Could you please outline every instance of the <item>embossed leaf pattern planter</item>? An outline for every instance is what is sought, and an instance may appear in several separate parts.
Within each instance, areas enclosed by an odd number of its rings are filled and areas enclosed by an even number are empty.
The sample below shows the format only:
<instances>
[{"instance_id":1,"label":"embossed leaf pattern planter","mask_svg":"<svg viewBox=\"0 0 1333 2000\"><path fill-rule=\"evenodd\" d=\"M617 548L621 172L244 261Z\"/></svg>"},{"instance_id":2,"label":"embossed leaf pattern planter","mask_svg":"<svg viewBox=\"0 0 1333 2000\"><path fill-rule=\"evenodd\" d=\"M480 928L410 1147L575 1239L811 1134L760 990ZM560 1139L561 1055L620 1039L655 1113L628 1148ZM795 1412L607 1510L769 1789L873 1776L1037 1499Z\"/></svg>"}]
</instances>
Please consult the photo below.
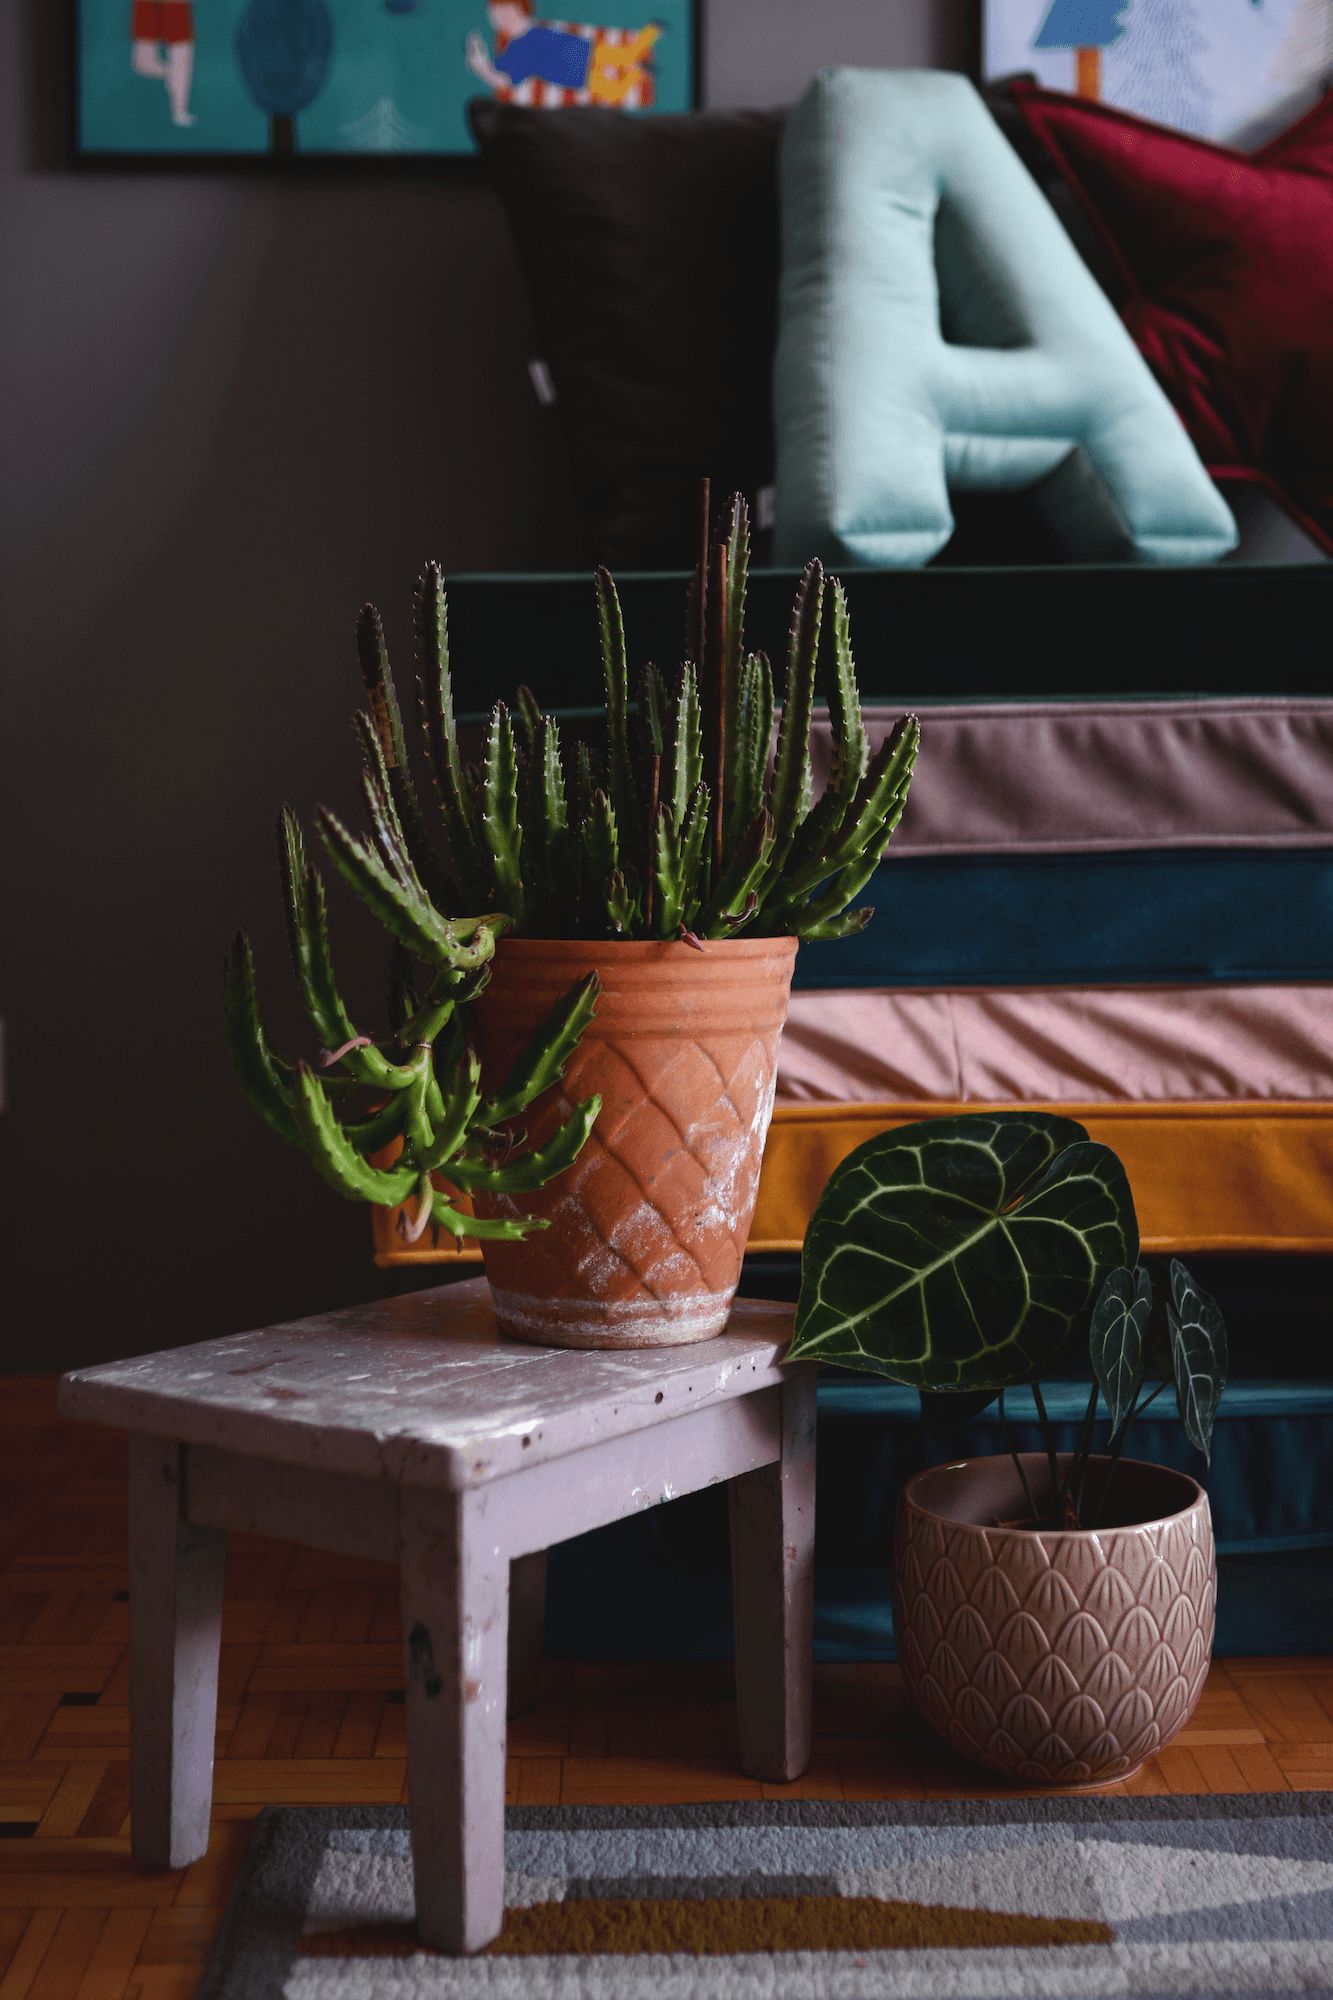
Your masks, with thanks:
<instances>
[{"instance_id":1,"label":"embossed leaf pattern planter","mask_svg":"<svg viewBox=\"0 0 1333 2000\"><path fill-rule=\"evenodd\" d=\"M777 1045L786 1014L797 940L778 938L709 941L702 952L680 942L623 941L603 944L506 938L499 943L490 984L474 1009L472 1026L487 1091L498 1084L542 1017L577 978L595 967L602 982L596 1013L558 1086L526 1113L522 1123L539 1145L579 1100L599 1092L603 1105L591 1137L572 1168L533 1194L475 1196L479 1216L546 1216L552 1225L518 1242L484 1241L485 1266L501 1328L512 1336L553 1345L610 1348L685 1343L718 1335L726 1324L754 1211L763 1151L773 1107Z\"/></svg>"},{"instance_id":2,"label":"embossed leaf pattern planter","mask_svg":"<svg viewBox=\"0 0 1333 2000\"><path fill-rule=\"evenodd\" d=\"M1102 1517L1113 1526L1051 1533L991 1525L1027 1512L1012 1459L997 1457L932 1468L911 1480L900 1495L895 1532L894 1626L906 1690L923 1719L953 1749L988 1768L1031 1783L1078 1787L1123 1779L1178 1734L1198 1704L1210 1660L1215 1622L1216 1558L1208 1498L1194 1479L1165 1467L1121 1460ZM1024 1453L1024 1467L1038 1507L1050 1489L1046 1458ZM1092 1458L1087 1490L1098 1493L1109 1461Z\"/></svg>"}]
</instances>

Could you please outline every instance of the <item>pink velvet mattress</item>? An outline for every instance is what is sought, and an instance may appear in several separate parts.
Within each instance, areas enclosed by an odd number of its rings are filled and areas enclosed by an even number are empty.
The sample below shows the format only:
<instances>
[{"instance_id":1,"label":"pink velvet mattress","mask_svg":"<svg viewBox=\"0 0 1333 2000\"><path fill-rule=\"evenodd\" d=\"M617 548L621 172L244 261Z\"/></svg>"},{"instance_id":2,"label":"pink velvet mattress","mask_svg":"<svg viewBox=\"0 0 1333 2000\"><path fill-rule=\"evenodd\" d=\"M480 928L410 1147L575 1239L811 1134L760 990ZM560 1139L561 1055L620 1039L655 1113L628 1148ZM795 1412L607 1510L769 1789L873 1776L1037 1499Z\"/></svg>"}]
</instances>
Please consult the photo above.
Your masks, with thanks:
<instances>
[{"instance_id":1,"label":"pink velvet mattress","mask_svg":"<svg viewBox=\"0 0 1333 2000\"><path fill-rule=\"evenodd\" d=\"M1167 700L947 703L922 709L922 749L906 812L885 859L971 854L1070 853L1152 848L1333 846L1333 700L1319 699L1220 698ZM830 756L829 723L819 720L812 749L816 796L828 775ZM896 710L887 707L866 713L872 749L896 722Z\"/></svg>"}]
</instances>

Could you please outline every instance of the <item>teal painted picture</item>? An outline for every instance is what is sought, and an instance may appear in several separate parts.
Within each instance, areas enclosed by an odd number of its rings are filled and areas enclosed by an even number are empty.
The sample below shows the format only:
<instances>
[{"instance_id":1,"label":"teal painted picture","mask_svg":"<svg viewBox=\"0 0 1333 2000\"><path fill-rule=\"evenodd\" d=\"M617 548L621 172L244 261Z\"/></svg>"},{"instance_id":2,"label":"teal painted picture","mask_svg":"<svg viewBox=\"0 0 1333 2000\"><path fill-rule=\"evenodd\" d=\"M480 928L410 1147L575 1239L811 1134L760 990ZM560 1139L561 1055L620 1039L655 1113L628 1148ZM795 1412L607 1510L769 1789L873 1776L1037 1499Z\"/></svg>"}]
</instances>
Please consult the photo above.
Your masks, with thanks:
<instances>
[{"instance_id":1,"label":"teal painted picture","mask_svg":"<svg viewBox=\"0 0 1333 2000\"><path fill-rule=\"evenodd\" d=\"M79 150L86 155L455 154L474 151L465 116L466 102L480 95L531 106L596 105L610 112L685 111L694 105L696 0L584 0L591 20L538 17L527 0L237 0L79 0Z\"/></svg>"}]
</instances>

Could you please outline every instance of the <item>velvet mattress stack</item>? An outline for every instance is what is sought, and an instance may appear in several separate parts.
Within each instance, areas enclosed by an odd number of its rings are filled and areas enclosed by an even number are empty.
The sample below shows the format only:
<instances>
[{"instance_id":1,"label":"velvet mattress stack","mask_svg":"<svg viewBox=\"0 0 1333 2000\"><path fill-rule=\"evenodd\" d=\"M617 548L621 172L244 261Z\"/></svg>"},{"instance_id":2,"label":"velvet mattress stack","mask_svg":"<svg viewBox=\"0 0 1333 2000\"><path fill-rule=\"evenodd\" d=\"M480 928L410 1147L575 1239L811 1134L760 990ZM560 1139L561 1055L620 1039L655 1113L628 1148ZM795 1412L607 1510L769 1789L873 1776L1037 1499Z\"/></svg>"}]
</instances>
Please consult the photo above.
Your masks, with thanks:
<instances>
[{"instance_id":1,"label":"velvet mattress stack","mask_svg":"<svg viewBox=\"0 0 1333 2000\"><path fill-rule=\"evenodd\" d=\"M1333 1261L1333 707L1304 644L1311 609L1328 606L1327 571L1144 572L1127 569L848 575L872 742L909 702L922 714L923 747L905 819L865 896L877 915L856 940L801 947L744 1287L755 1294L794 1297L802 1234L830 1170L859 1142L897 1123L996 1105L1042 1106L1075 1117L1123 1157L1134 1191L1145 1252L1182 1255L1222 1300L1233 1329L1233 1378L1224 1398L1208 1485L1221 1553L1219 1653L1322 1653L1333 1625L1333 1381L1327 1277ZM923 1426L916 1391L831 1370L821 1386L816 1650L823 1659L893 1657L887 1552L897 1489L920 1465L1004 1448L993 1414L942 1431ZM552 1552L547 1650L582 1657L699 1657L730 1650L726 1501L720 1492L691 1497ZM581 634L582 579L462 579L451 586L456 684L486 701L525 678L576 734L600 696L591 629ZM683 578L621 579L634 651L670 657ZM1165 1397L1136 1437L1135 1453L1203 1472ZM793 578L760 572L753 580L760 643L779 645ZM404 1246L377 1212L377 1262L459 1265L457 1253ZM1029 698L1072 681L1103 689L1241 689ZM1070 1425L1087 1392L1071 1381L1047 1400ZM1074 605L1084 612L1075 657L1066 647ZM578 654L565 666L552 647L565 632Z\"/></svg>"}]
</instances>

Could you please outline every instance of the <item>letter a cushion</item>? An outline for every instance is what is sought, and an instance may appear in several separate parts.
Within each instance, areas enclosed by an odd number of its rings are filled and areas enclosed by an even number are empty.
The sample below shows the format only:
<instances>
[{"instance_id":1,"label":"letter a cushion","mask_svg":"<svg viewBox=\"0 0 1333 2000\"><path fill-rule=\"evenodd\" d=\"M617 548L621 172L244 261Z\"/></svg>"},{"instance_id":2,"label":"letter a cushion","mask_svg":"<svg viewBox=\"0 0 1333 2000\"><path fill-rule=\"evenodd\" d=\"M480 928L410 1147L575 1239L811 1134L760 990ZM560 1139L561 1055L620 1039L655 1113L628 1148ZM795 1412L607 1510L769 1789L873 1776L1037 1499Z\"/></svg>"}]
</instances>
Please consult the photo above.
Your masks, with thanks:
<instances>
[{"instance_id":1,"label":"letter a cushion","mask_svg":"<svg viewBox=\"0 0 1333 2000\"><path fill-rule=\"evenodd\" d=\"M796 563L814 553L845 566L915 565L929 561L953 531L947 491L1036 487L1051 526L1071 556L1088 561L1211 562L1235 545L1235 524L1171 406L1046 201L966 79L943 73L835 69L822 72L791 115L782 153L783 263L775 390L777 440L775 561Z\"/></svg>"}]
</instances>

